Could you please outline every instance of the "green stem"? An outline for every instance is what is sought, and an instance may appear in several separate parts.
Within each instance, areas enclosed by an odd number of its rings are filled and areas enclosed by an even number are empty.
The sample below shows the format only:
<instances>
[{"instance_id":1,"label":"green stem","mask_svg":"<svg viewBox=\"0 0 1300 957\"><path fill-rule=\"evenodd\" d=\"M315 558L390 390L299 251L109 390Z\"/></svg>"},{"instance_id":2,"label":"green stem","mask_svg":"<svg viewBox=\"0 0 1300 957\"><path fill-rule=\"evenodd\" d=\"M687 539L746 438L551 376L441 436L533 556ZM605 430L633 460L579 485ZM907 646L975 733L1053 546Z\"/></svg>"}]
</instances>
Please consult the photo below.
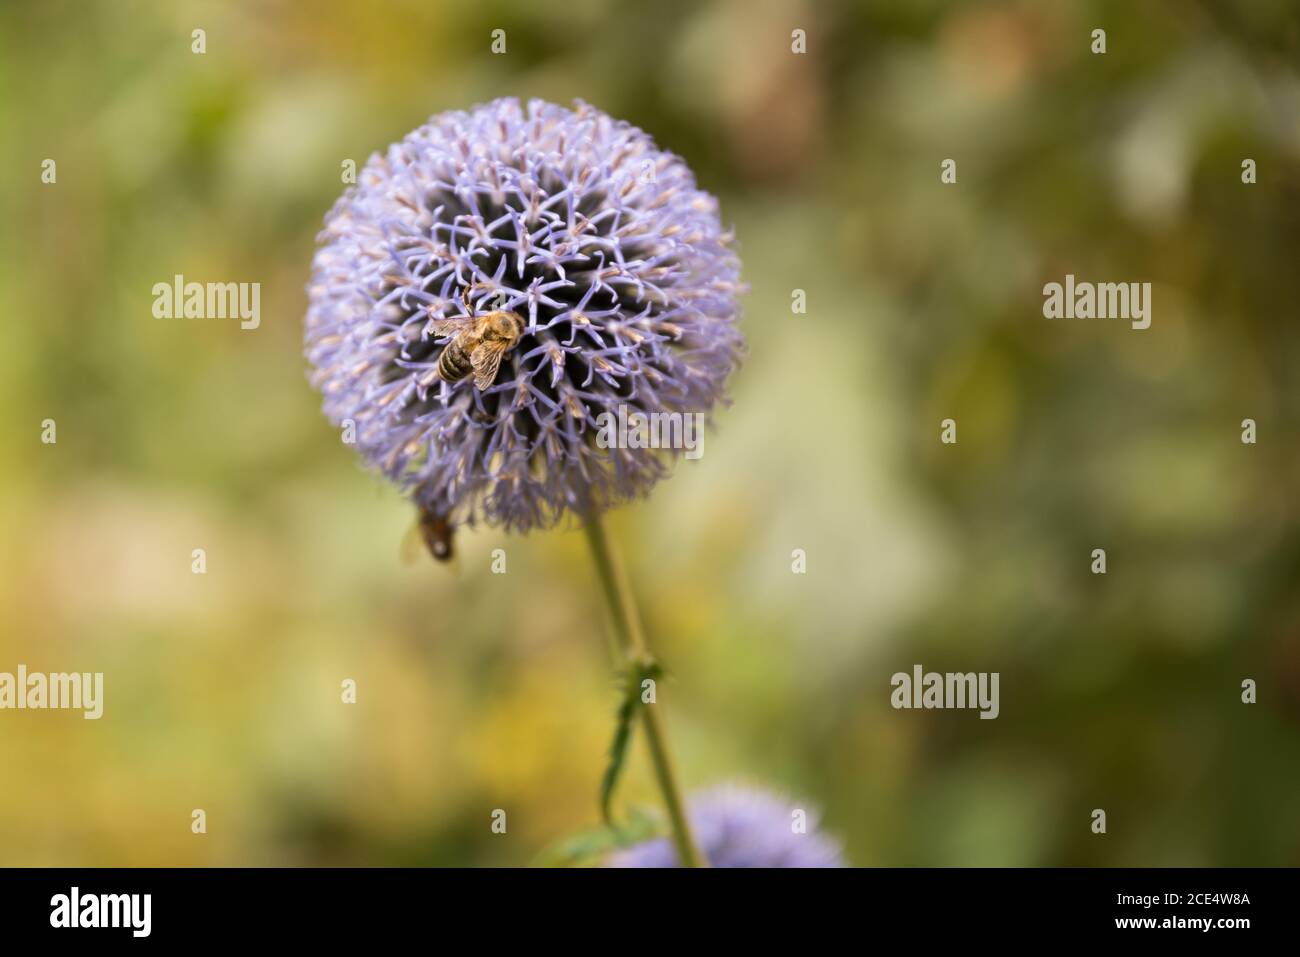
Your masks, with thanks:
<instances>
[{"instance_id":1,"label":"green stem","mask_svg":"<svg viewBox=\"0 0 1300 957\"><path fill-rule=\"evenodd\" d=\"M609 607L621 653L629 665L647 667L653 664L630 585L625 572L610 544L599 516L593 513L585 520L584 527L605 598ZM668 748L666 733L658 704L639 708L642 719L658 785L665 804L679 858L688 867L707 866L694 841Z\"/></svg>"}]
</instances>

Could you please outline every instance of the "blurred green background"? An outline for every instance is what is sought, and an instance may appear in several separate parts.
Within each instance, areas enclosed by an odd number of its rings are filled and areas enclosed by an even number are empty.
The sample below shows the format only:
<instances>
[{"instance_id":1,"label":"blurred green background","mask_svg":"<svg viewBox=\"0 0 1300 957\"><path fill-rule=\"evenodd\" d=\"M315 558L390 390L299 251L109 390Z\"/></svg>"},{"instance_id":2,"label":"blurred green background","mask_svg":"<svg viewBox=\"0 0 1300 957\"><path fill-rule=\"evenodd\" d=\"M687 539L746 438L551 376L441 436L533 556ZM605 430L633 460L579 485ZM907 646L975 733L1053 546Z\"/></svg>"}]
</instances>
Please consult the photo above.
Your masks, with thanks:
<instances>
[{"instance_id":1,"label":"blurred green background","mask_svg":"<svg viewBox=\"0 0 1300 957\"><path fill-rule=\"evenodd\" d=\"M597 790L617 698L606 661L605 614L580 532L462 534L460 571L398 561L411 510L338 442L306 381L300 330L315 234L339 192L342 161L363 161L435 113L506 95L587 102L643 128L690 164L737 231L752 292L744 304L750 354L700 461L683 463L648 501L611 517L670 678L661 689L683 778L691 789L734 779L763 783L818 807L856 865L1300 864L1300 656L1297 251L1300 247L1300 13L1293 2L785 2L231 3L7 2L0 11L0 313L5 317L0 363L0 669L105 671L105 717L94 723L73 712L0 712L0 865L529 864L550 843L598 822ZM1070 273L1087 280L1153 282L1153 326L1043 320L1041 285ZM933 671L1000 671L1002 715L890 709L890 675L918 663ZM173 277L262 283L262 325L153 319L151 287ZM622 805L656 803L639 737ZM958 420L958 445L939 444L944 417ZM1089 573L1094 547L1108 549L1108 575ZM1240 703L1242 679L1259 681L1259 704ZM1108 834L1090 833L1091 809L1107 809ZM490 832L492 808L508 810L508 834ZM1258 445L1239 441L1244 417L1258 421ZM957 159L958 184L939 183L943 159ZM507 30L507 54L489 53L491 30ZM488 571L496 547L507 549L508 575ZM808 54L790 53L792 29L807 30ZM208 834L191 834L191 809L207 811ZM190 573L194 547L207 549L207 575ZM807 550L808 574L791 574L792 549ZM358 681L358 703L340 703L342 679ZM57 420L57 445L40 444L44 418ZM1245 157L1258 162L1258 185L1240 182ZM807 291L808 314L791 315L793 289ZM57 160L57 184L40 183L43 159ZM1088 49L1096 27L1108 30L1104 56ZM206 30L207 53L191 53L193 29Z\"/></svg>"}]
</instances>

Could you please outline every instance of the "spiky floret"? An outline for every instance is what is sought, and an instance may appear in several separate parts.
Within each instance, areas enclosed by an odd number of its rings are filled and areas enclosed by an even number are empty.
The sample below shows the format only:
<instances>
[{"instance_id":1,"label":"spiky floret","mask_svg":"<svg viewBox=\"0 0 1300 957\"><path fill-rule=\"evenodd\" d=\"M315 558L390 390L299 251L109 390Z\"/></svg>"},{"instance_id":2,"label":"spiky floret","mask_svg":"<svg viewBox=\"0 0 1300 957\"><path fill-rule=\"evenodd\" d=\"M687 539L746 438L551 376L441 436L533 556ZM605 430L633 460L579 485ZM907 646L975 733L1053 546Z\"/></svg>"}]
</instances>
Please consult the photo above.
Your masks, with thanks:
<instances>
[{"instance_id":1,"label":"spiky floret","mask_svg":"<svg viewBox=\"0 0 1300 957\"><path fill-rule=\"evenodd\" d=\"M708 412L720 401L743 346L736 324L740 268L712 196L699 190L682 160L658 149L646 134L579 101L572 110L537 100L500 99L466 112L441 113L370 161L327 216L314 261L306 325L306 352L328 416L336 425L352 422L359 453L421 505L462 524L482 520L517 531L552 525L566 510L600 509L644 494L668 469L665 453L653 449L601 448L596 440L601 412ZM527 324L490 386L481 392L469 378L448 383L433 372L449 338L434 331L438 323L497 309L513 311Z\"/></svg>"}]
</instances>

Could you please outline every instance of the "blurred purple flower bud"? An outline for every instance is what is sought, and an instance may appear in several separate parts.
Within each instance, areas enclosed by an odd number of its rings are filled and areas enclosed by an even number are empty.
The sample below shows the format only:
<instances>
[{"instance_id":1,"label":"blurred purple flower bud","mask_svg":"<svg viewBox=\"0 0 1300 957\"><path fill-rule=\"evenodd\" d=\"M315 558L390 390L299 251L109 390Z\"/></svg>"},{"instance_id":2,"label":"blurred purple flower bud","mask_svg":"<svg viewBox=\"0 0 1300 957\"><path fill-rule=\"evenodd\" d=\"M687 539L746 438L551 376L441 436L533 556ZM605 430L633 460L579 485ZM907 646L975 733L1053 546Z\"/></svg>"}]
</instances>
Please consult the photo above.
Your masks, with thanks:
<instances>
[{"instance_id":1,"label":"blurred purple flower bud","mask_svg":"<svg viewBox=\"0 0 1300 957\"><path fill-rule=\"evenodd\" d=\"M845 866L840 849L833 841L818 833L816 813L765 791L728 784L694 796L689 802L688 814L697 845L711 866L727 868L816 868ZM662 838L635 845L612 855L607 863L613 867L650 868L679 866L677 853L670 839Z\"/></svg>"}]
</instances>

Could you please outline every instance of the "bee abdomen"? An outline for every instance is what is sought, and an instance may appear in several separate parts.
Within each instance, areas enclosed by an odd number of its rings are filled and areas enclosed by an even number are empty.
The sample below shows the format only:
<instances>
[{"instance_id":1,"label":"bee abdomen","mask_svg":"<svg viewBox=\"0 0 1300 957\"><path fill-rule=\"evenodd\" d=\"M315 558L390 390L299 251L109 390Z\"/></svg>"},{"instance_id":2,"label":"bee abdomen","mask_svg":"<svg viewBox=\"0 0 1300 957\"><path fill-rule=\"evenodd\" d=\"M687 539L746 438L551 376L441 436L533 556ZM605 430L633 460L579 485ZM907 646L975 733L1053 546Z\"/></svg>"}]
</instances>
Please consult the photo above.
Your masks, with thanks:
<instances>
[{"instance_id":1,"label":"bee abdomen","mask_svg":"<svg viewBox=\"0 0 1300 957\"><path fill-rule=\"evenodd\" d=\"M467 377L473 369L468 354L453 340L444 348L439 357L437 365L437 370L439 377L448 382L453 382Z\"/></svg>"}]
</instances>

